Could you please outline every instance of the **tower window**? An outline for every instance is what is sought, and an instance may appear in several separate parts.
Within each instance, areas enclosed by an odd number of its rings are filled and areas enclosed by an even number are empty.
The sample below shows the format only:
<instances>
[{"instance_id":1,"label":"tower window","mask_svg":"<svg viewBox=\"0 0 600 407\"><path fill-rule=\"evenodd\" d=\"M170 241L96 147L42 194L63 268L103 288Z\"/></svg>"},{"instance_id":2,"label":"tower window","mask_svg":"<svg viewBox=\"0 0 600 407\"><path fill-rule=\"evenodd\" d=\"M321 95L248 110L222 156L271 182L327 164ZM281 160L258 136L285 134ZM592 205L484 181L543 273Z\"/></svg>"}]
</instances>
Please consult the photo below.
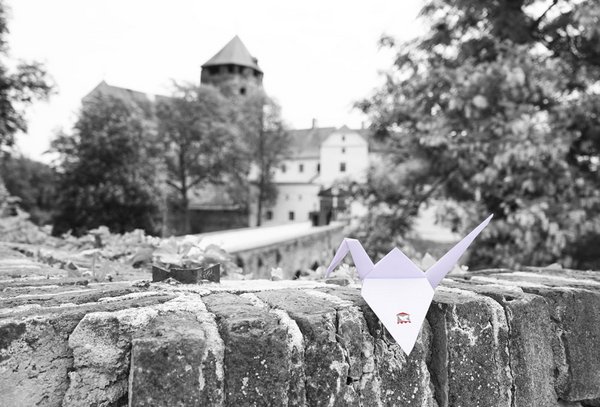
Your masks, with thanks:
<instances>
[{"instance_id":1,"label":"tower window","mask_svg":"<svg viewBox=\"0 0 600 407\"><path fill-rule=\"evenodd\" d=\"M288 214L288 219L291 221L293 221L295 217L295 215L294 211L290 211Z\"/></svg>"},{"instance_id":2,"label":"tower window","mask_svg":"<svg viewBox=\"0 0 600 407\"><path fill-rule=\"evenodd\" d=\"M244 87L240 88L240 93L241 95L245 95L246 93L246 89L247 88Z\"/></svg>"},{"instance_id":3,"label":"tower window","mask_svg":"<svg viewBox=\"0 0 600 407\"><path fill-rule=\"evenodd\" d=\"M299 171L301 174L304 170L304 166L303 164L299 164Z\"/></svg>"},{"instance_id":4,"label":"tower window","mask_svg":"<svg viewBox=\"0 0 600 407\"><path fill-rule=\"evenodd\" d=\"M235 72L235 68L234 65L228 65L228 71L229 73L233 73Z\"/></svg>"},{"instance_id":5,"label":"tower window","mask_svg":"<svg viewBox=\"0 0 600 407\"><path fill-rule=\"evenodd\" d=\"M219 73L219 68L216 66L212 66L208 68L208 71L210 75L215 75Z\"/></svg>"},{"instance_id":6,"label":"tower window","mask_svg":"<svg viewBox=\"0 0 600 407\"><path fill-rule=\"evenodd\" d=\"M347 163L344 162L340 163L340 172L346 172L346 164Z\"/></svg>"}]
</instances>

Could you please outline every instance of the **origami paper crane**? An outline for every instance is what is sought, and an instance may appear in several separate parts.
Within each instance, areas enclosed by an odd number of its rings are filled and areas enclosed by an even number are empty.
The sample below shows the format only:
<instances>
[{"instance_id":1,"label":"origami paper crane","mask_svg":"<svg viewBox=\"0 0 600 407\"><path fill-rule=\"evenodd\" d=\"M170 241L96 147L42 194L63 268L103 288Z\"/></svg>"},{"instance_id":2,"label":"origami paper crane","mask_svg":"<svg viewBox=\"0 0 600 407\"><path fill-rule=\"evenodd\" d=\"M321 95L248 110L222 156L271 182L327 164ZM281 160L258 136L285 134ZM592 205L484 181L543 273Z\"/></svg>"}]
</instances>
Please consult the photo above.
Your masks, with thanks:
<instances>
[{"instance_id":1,"label":"origami paper crane","mask_svg":"<svg viewBox=\"0 0 600 407\"><path fill-rule=\"evenodd\" d=\"M431 267L424 272L396 247L376 264L373 263L358 240L347 238L343 240L326 272L325 278L337 267L346 255L350 252L360 278L363 280L361 294L365 300L406 354L409 355L413 348L434 295L434 291L443 278L450 272L469 246L490 221L493 215L491 215L451 249Z\"/></svg>"}]
</instances>

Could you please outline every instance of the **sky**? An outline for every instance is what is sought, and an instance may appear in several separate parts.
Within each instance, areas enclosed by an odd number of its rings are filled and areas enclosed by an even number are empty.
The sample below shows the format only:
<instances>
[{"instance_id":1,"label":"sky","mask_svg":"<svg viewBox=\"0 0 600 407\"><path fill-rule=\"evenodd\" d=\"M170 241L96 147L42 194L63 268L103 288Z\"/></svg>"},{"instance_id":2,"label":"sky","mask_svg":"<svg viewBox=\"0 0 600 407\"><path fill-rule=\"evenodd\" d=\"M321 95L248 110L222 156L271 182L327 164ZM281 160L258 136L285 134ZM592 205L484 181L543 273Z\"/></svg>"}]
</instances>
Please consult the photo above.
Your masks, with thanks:
<instances>
[{"instance_id":1,"label":"sky","mask_svg":"<svg viewBox=\"0 0 600 407\"><path fill-rule=\"evenodd\" d=\"M9 7L9 42L11 59L36 60L45 64L56 85L56 92L49 101L37 103L28 110L29 132L17 138L17 150L32 158L48 162L47 150L51 139L61 129L69 132L76 118L81 99L103 80L113 85L155 94L169 94L173 81L199 83L200 66L216 53L235 35L239 35L264 72L264 89L281 104L284 120L294 129L311 127L313 117L320 126L347 126L357 128L367 119L352 107L354 102L368 95L382 80L380 73L391 66L393 54L390 50L380 50L376 44L383 33L401 40L409 40L422 32L423 23L416 18L423 0L305 0L299 1L263 0L52 0L4 0Z\"/></svg>"}]
</instances>

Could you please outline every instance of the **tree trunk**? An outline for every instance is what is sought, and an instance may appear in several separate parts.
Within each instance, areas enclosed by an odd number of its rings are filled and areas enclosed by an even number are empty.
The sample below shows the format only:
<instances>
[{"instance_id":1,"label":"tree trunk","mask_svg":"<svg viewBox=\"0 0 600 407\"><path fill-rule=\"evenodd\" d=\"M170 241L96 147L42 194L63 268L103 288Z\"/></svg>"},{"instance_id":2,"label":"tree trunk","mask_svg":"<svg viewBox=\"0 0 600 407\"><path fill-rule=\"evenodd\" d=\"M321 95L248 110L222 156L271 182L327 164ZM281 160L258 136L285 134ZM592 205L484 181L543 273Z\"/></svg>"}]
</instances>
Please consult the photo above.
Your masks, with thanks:
<instances>
[{"instance_id":1,"label":"tree trunk","mask_svg":"<svg viewBox=\"0 0 600 407\"><path fill-rule=\"evenodd\" d=\"M261 226L262 220L262 216L263 196L262 173L261 175L261 181L260 181L258 186L259 190L258 195L257 218L256 225L257 227Z\"/></svg>"}]
</instances>

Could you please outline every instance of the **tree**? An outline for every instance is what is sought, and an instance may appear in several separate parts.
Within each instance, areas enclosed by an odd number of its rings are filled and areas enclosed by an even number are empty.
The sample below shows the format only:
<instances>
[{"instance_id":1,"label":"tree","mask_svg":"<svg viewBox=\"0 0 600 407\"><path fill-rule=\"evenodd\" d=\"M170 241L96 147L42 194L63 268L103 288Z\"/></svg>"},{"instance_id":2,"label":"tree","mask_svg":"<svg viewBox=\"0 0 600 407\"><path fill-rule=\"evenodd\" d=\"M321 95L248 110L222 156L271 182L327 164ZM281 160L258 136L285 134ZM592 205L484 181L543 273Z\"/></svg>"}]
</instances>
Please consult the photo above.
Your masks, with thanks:
<instances>
[{"instance_id":1,"label":"tree","mask_svg":"<svg viewBox=\"0 0 600 407\"><path fill-rule=\"evenodd\" d=\"M77 236L104 224L113 232L122 233L139 227L149 233L156 233L158 229L159 201L161 194L157 184L157 172L159 165L157 158L155 132L148 118L141 107L130 101L107 95L98 95L92 102L84 104L71 135L61 134L52 142L52 148L60 154L59 172L60 170L58 212L54 220L53 234L60 234L70 230Z\"/></svg>"},{"instance_id":2,"label":"tree","mask_svg":"<svg viewBox=\"0 0 600 407\"><path fill-rule=\"evenodd\" d=\"M249 155L248 159L253 165L256 170L252 177L257 191L257 217L256 226L260 226L264 208L274 204L277 197L277 188L274 182L274 170L281 162L288 152L289 142L289 135L281 117L281 108L277 103L266 95L262 89L257 88L252 90L245 95L238 96L237 101L239 112L239 122L242 129L247 151Z\"/></svg>"},{"instance_id":3,"label":"tree","mask_svg":"<svg viewBox=\"0 0 600 407\"><path fill-rule=\"evenodd\" d=\"M0 161L1 174L7 190L11 195L20 198L20 206L29 213L33 222L39 225L50 223L53 213L56 208L55 202L57 194L57 175L54 169L43 163L32 160L25 157L9 156Z\"/></svg>"},{"instance_id":4,"label":"tree","mask_svg":"<svg viewBox=\"0 0 600 407\"><path fill-rule=\"evenodd\" d=\"M247 174L247 168L240 142L231 103L216 89L210 86L177 86L174 96L158 100L157 110L159 138L164 148L164 159L166 171L166 183L176 192L178 208L184 214L183 233L187 232L189 227L189 194L193 188L198 188L207 183L222 183L228 174Z\"/></svg>"},{"instance_id":5,"label":"tree","mask_svg":"<svg viewBox=\"0 0 600 407\"><path fill-rule=\"evenodd\" d=\"M7 44L5 39L8 29L6 16L7 8L2 0L0 0L0 147L13 145L15 135L20 132L27 132L27 126L24 109L36 100L46 99L52 90L48 75L42 65L36 62L21 62L17 64L16 69L11 72L4 61L8 54Z\"/></svg>"},{"instance_id":6,"label":"tree","mask_svg":"<svg viewBox=\"0 0 600 407\"><path fill-rule=\"evenodd\" d=\"M600 267L600 254L583 259L580 252L591 241L600 239L600 191L599 96L596 83L600 77L600 3L588 1L503 0L491 2L475 0L428 0L422 11L430 26L428 34L410 43L396 45L392 38L384 38L381 44L398 49L393 69L388 72L385 85L358 105L372 117L372 128L376 137L386 143L389 152L384 159L396 166L384 175L373 170L370 183L361 190L372 210L371 221L363 231L368 237L371 226L390 216L403 217L402 221L387 225L390 238L406 232L422 203L441 198L450 204L444 218L463 231L468 230L489 213L495 213L494 221L483 235L472 262L478 266L543 265L557 261L571 267ZM400 185L394 182L396 175L405 181ZM383 185L395 187L375 190Z\"/></svg>"}]
</instances>

